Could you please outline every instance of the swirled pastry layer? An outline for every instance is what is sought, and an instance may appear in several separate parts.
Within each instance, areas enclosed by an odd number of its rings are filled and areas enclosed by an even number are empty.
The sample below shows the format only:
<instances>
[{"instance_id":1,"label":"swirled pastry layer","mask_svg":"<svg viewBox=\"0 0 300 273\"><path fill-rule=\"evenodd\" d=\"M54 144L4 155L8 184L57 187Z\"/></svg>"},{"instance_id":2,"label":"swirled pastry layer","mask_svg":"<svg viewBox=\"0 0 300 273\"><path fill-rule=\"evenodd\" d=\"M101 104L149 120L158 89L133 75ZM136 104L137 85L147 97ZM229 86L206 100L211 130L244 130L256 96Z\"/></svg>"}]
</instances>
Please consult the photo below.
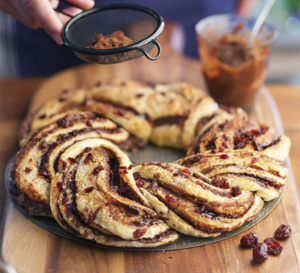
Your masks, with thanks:
<instances>
[{"instance_id":1,"label":"swirled pastry layer","mask_svg":"<svg viewBox=\"0 0 300 273\"><path fill-rule=\"evenodd\" d=\"M126 171L129 166L130 162L127 156L117 147L108 141L100 139L87 139L78 142L66 149L61 156L59 169L61 170L61 174L56 174L51 184L51 209L56 220L60 223L62 227L80 234L80 236L94 240L107 245L112 245L116 241L109 242L109 238L115 236L120 244L126 240L126 246L132 246L147 247L172 242L177 239L178 235L170 231L168 226L156 217L156 213L149 208L139 203L148 203L136 186L131 172ZM75 159L68 163L66 160L71 157Z\"/></svg>"},{"instance_id":2,"label":"swirled pastry layer","mask_svg":"<svg viewBox=\"0 0 300 273\"><path fill-rule=\"evenodd\" d=\"M188 151L188 155L205 152L211 150L218 152L222 152L225 149L233 150L242 149L250 151L258 151L264 154L280 160L284 161L288 154L290 149L290 141L288 137L284 136L278 137L273 129L265 125L259 124L251 120L246 112L239 108L229 113L220 109L212 115L207 120L207 118L199 122L198 131L197 135Z\"/></svg>"},{"instance_id":3,"label":"swirled pastry layer","mask_svg":"<svg viewBox=\"0 0 300 273\"><path fill-rule=\"evenodd\" d=\"M135 175L136 182L155 211L174 229L182 233L195 236L208 237L214 237L219 235L223 232L232 230L240 226L247 221L251 220L261 209L263 205L263 201L257 196L247 191L243 191L235 192L229 189L221 189L211 185L210 180L201 174L175 164L168 164L147 163L133 167Z\"/></svg>"},{"instance_id":4,"label":"swirled pastry layer","mask_svg":"<svg viewBox=\"0 0 300 273\"><path fill-rule=\"evenodd\" d=\"M100 118L90 119L86 119L86 114L77 113L76 115L72 114L67 114L56 122L45 127L36 134L33 137L17 154L14 163L13 172L13 176L18 189L32 201L47 206L49 205L49 196L50 182L56 171L56 165L59 159L60 153L75 142L87 138L101 138L108 139L113 142L124 148L129 148L135 139L126 131L107 119Z\"/></svg>"},{"instance_id":5,"label":"swirled pastry layer","mask_svg":"<svg viewBox=\"0 0 300 273\"><path fill-rule=\"evenodd\" d=\"M238 186L243 190L255 192L266 201L268 201L278 197L281 192L282 188L285 184L288 173L287 168L283 166L283 162L267 156L255 151L246 151L242 150L228 151L226 150L221 153L213 153L195 154L179 160L176 163L199 172L212 179L213 184L223 187L228 183L231 187Z\"/></svg>"}]
</instances>

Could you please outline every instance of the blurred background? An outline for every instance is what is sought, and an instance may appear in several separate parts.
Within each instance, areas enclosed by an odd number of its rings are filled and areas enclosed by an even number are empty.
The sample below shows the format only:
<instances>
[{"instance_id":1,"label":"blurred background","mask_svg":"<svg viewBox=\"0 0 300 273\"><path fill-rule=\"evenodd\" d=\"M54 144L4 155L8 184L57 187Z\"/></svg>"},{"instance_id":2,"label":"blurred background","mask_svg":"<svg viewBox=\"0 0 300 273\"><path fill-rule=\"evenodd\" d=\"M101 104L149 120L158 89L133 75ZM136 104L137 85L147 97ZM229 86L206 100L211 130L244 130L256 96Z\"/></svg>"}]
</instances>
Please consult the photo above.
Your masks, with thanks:
<instances>
[{"instance_id":1,"label":"blurred background","mask_svg":"<svg viewBox=\"0 0 300 273\"><path fill-rule=\"evenodd\" d=\"M272 8L268 17L267 22L273 25L278 29L279 35L273 46L269 66L269 70L267 80L268 83L279 83L300 85L300 0L277 0ZM35 45L26 42L21 45L17 42L7 38L7 34L15 31L18 25L10 17L5 14L0 12L0 76L15 76L19 75L28 76L32 75L28 69L24 70L20 74L20 69L17 65L18 61L13 53L14 49L19 49L19 58L34 65L32 59L26 50L30 50L31 54L34 54L42 49L46 50L48 44L52 44L54 50L59 49L51 39L43 45L38 39ZM189 26L185 28L185 33L194 38L194 26L198 19L199 9L199 4L193 3L188 10L182 10L186 5L180 0L165 0L163 1L155 1L151 2L145 1L141 1L141 5L149 6L159 12L165 10L161 14L168 19L175 20L172 17L168 18L170 12L175 10L176 14L175 21L180 14L182 20L188 20L185 12L189 12L194 18L196 22L191 22ZM265 4L267 0L241 0L249 3L250 9L246 12L252 17L257 17L262 8ZM223 2L219 0L212 0L207 2L212 10L217 14L225 11L220 6L227 4L227 6L232 5L239 0L225 0L229 2ZM69 62L74 65L78 65L78 60L69 52L65 52ZM196 46L196 39L194 42L186 44L185 50L193 44L194 49L194 53L189 55L197 59ZM130 2L130 0L100 0L101 4L117 2ZM46 62L58 62L54 55L45 54L44 58L48 58ZM25 41L28 34L31 30L22 29L23 40ZM64 64L60 62L61 67L58 69L65 69ZM45 73L41 71L40 75L47 75ZM55 73L51 70L48 74ZM42 35L47 36L44 32ZM184 50L180 47L179 50Z\"/></svg>"},{"instance_id":2,"label":"blurred background","mask_svg":"<svg viewBox=\"0 0 300 273\"><path fill-rule=\"evenodd\" d=\"M267 82L274 83L283 83L300 85L300 0L277 0L272 8L266 21L276 27L279 31L279 35L273 46L270 61ZM256 1L253 12L254 17L256 17L266 1Z\"/></svg>"}]
</instances>

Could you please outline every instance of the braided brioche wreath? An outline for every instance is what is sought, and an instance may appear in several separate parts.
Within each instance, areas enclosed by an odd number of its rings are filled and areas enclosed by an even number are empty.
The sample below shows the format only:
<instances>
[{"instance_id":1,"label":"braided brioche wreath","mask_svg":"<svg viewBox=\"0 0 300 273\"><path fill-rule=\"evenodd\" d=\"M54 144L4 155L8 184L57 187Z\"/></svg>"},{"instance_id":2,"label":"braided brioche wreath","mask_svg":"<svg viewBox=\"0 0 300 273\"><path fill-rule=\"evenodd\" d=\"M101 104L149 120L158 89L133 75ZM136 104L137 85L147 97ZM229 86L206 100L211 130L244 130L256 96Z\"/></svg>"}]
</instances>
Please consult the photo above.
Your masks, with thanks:
<instances>
[{"instance_id":1,"label":"braided brioche wreath","mask_svg":"<svg viewBox=\"0 0 300 273\"><path fill-rule=\"evenodd\" d=\"M255 122L240 108L222 108L202 91L187 83L179 82L152 86L134 81L106 80L89 87L63 91L58 98L50 100L34 113L27 116L22 123L19 136L20 149L15 158L12 174L14 182L11 186L11 194L31 215L54 217L61 227L76 235L103 245L122 247L153 247L174 242L178 237L178 233L199 237L214 237L237 228L254 218L262 208L264 203L278 197L286 181L287 170L283 163L289 153L290 141L286 136L278 136L273 129L266 125ZM149 142L161 146L167 146L187 151L187 156L172 163L143 162L137 165L132 164L125 151L143 147Z\"/></svg>"}]
</instances>

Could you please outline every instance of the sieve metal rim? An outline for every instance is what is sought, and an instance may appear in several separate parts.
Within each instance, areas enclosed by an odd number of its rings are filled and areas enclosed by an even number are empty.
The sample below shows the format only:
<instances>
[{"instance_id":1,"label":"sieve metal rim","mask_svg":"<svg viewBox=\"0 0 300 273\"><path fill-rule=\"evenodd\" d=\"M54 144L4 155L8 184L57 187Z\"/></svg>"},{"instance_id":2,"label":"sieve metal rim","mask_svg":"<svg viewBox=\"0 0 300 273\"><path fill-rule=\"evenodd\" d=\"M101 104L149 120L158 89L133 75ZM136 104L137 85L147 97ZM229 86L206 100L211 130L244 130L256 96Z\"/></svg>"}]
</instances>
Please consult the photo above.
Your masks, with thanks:
<instances>
[{"instance_id":1,"label":"sieve metal rim","mask_svg":"<svg viewBox=\"0 0 300 273\"><path fill-rule=\"evenodd\" d=\"M164 21L162 17L158 13L151 9L144 6L133 4L110 4L97 7L84 11L73 17L67 22L61 34L64 45L73 51L83 54L90 55L109 55L126 52L137 49L141 51L141 47L142 47L149 43L153 43L162 32L164 28ZM90 49L78 46L71 42L67 37L67 33L72 24L79 20L81 18L97 12L109 10L113 10L116 9L131 9L147 13L152 16L157 20L157 26L155 30L149 35L142 40L127 46L117 48L107 49Z\"/></svg>"}]
</instances>

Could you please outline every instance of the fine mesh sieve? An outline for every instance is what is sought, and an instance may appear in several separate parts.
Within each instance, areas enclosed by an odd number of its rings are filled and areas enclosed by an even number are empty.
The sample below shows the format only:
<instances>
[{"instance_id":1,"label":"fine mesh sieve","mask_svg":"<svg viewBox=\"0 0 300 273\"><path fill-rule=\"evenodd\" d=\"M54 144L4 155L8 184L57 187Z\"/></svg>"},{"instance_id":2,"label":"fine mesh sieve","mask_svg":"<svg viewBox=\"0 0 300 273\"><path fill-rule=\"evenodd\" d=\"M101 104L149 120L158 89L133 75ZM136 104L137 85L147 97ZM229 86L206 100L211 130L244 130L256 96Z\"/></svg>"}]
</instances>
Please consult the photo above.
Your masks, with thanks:
<instances>
[{"instance_id":1,"label":"fine mesh sieve","mask_svg":"<svg viewBox=\"0 0 300 273\"><path fill-rule=\"evenodd\" d=\"M104 64L113 64L135 59L144 56L151 60L155 60L160 56L161 48L156 38L161 34L164 27L164 22L162 17L154 11L148 8L142 6L131 4L110 4L85 11L71 18L66 24L62 33L62 39L65 45L77 55L82 61ZM122 31L126 36L132 39L133 43L127 46L120 47L109 49L95 49L87 48L92 42L95 36L99 34L106 36L118 30ZM155 46L157 47L157 52L156 56L152 57L148 54Z\"/></svg>"}]
</instances>

